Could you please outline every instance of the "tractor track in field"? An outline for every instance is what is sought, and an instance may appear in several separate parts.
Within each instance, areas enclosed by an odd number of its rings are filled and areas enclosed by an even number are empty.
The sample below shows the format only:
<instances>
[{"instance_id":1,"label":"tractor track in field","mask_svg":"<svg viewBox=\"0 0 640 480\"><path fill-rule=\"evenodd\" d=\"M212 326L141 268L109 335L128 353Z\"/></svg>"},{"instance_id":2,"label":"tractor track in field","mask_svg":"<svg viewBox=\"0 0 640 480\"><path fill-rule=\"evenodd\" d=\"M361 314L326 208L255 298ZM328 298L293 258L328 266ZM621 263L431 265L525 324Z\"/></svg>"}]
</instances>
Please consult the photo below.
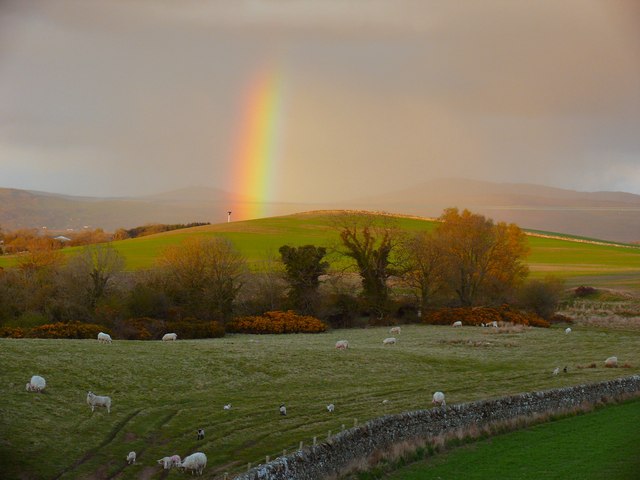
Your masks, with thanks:
<instances>
[{"instance_id":1,"label":"tractor track in field","mask_svg":"<svg viewBox=\"0 0 640 480\"><path fill-rule=\"evenodd\" d=\"M166 424L179 413L179 410L175 410L170 412L158 422L156 430L145 437L145 447L136 452L138 460L142 456L149 447L159 444L157 431ZM118 469L105 478L107 480L112 480L118 477L128 465L124 462ZM167 478L170 470L163 470L158 478L163 479Z\"/></svg>"},{"instance_id":2,"label":"tractor track in field","mask_svg":"<svg viewBox=\"0 0 640 480\"><path fill-rule=\"evenodd\" d=\"M98 446L87 451L84 456L83 456L69 467L65 469L52 480L56 480L83 464L93 457L97 451L109 444L131 419L138 415L143 409L140 409L135 411L116 424L109 434Z\"/></svg>"}]
</instances>

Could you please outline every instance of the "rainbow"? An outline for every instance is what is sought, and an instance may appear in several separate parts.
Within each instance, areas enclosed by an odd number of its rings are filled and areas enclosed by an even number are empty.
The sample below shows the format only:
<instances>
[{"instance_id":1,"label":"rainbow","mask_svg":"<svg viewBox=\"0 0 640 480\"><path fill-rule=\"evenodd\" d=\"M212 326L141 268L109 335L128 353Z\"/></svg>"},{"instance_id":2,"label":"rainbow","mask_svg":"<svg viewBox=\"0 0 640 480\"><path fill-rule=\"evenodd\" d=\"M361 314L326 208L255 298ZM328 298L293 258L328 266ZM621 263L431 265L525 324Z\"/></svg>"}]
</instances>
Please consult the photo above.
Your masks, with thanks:
<instances>
[{"instance_id":1,"label":"rainbow","mask_svg":"<svg viewBox=\"0 0 640 480\"><path fill-rule=\"evenodd\" d=\"M233 191L237 192L243 199L231 208L234 220L238 220L268 216L270 210L266 203L273 200L277 185L279 163L281 159L282 122L283 96L282 75L279 69L270 66L261 70L251 81L246 93L241 115L241 121L233 157L233 177L232 181Z\"/></svg>"}]
</instances>

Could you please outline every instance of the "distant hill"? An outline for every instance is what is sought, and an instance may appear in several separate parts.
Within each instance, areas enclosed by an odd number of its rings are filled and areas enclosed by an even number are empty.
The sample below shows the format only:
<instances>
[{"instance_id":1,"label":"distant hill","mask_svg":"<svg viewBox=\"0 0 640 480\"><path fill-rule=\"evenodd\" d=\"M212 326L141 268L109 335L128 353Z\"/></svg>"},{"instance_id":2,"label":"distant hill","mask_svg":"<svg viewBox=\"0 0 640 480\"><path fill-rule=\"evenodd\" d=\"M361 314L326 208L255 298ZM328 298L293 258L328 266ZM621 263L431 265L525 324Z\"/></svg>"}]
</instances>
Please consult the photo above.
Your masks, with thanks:
<instances>
[{"instance_id":1,"label":"distant hill","mask_svg":"<svg viewBox=\"0 0 640 480\"><path fill-rule=\"evenodd\" d=\"M326 203L271 203L267 205L268 216L283 215L304 211L324 209L350 209L373 210L430 217L438 217L446 207L467 208L499 221L513 222L525 228L621 242L640 242L640 195L621 192L582 192L536 185L486 182L456 179L443 179L392 192L379 194L346 202L334 203L329 197ZM192 187L142 197L112 198L77 197L50 193L0 188L0 227L6 230L46 227L51 230L81 229L85 226L112 231L120 227L127 228L153 223L226 222L228 209L237 212L255 207L255 200L217 189L201 187ZM244 220L240 215L231 220Z\"/></svg>"},{"instance_id":2,"label":"distant hill","mask_svg":"<svg viewBox=\"0 0 640 480\"><path fill-rule=\"evenodd\" d=\"M621 192L585 192L528 184L497 183L457 179L443 179L397 191L360 199L353 202L352 207L361 208L367 206L391 212L429 216L439 216L446 207L466 208L499 221L513 222L524 228L547 231L561 232L574 235L623 242L640 242L640 195Z\"/></svg>"}]
</instances>

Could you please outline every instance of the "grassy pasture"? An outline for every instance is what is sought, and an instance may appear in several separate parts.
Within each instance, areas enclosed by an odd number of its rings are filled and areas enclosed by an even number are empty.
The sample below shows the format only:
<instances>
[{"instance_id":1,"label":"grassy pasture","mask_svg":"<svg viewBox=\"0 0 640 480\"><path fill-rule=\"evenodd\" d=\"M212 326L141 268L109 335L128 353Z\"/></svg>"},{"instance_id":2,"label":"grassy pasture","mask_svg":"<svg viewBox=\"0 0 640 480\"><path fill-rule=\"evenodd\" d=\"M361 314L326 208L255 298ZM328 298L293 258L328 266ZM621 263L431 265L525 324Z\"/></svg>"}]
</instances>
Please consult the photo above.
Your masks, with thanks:
<instances>
[{"instance_id":1,"label":"grassy pasture","mask_svg":"<svg viewBox=\"0 0 640 480\"><path fill-rule=\"evenodd\" d=\"M640 422L640 399L627 403L609 406L584 415L569 417L473 443L399 470L388 476L389 480L421 480L451 478L462 478L472 480L492 480L496 478L516 478L523 480L551 479L556 480L576 479L585 480L636 480L640 471L640 457L637 452L640 433L637 427Z\"/></svg>"},{"instance_id":2,"label":"grassy pasture","mask_svg":"<svg viewBox=\"0 0 640 480\"><path fill-rule=\"evenodd\" d=\"M133 270L151 267L162 249L170 245L180 244L186 237L218 235L229 239L248 260L250 264L256 266L266 259L279 257L278 248L285 244L297 246L311 244L332 248L338 245L338 231L335 225L336 214L329 212L310 212L292 215L196 227L190 229L178 230L140 238L113 242L126 259L127 268ZM640 289L640 248L632 248L610 245L598 245L574 241L569 236L566 240L531 236L527 238L532 251L527 260L533 278L540 278L550 274L566 278L570 285L589 284ZM400 229L410 232L433 228L436 223L425 219L398 216L396 220ZM9 266L15 263L15 258L0 257L0 266ZM338 258L331 259L334 268L341 266ZM77 248L67 248L62 251L71 255Z\"/></svg>"},{"instance_id":3,"label":"grassy pasture","mask_svg":"<svg viewBox=\"0 0 640 480\"><path fill-rule=\"evenodd\" d=\"M562 328L528 329L520 333L495 333L492 329L405 325L395 346L382 346L382 339L388 336L386 327L335 331L314 335L229 335L223 339L165 342L114 341L110 346L91 340L0 339L0 462L3 466L3 478L39 479L44 478L183 478L176 470L164 476L156 460L166 455L204 451L210 460L204 478L221 478L224 472L236 473L245 469L248 462L255 464L304 443L352 425L385 414L430 407L431 393L437 389L445 391L449 404L596 381L640 373L640 331L574 326L572 335L565 335ZM114 398L111 415L100 409L92 414L85 402L87 390ZM45 377L48 385L44 394L26 393L24 385L34 373ZM613 354L633 368L604 369L603 360ZM137 465L126 467L124 459L129 450L138 451ZM335 351L334 342L345 337L351 344L349 351ZM280 402L286 402L289 414L284 418L277 413ZM552 369L567 365L569 373L553 376ZM196 440L196 428L206 428L205 441ZM337 409L330 415L324 407L333 402ZM596 369L577 369L592 362L599 364ZM234 407L228 412L221 407L229 401Z\"/></svg>"}]
</instances>

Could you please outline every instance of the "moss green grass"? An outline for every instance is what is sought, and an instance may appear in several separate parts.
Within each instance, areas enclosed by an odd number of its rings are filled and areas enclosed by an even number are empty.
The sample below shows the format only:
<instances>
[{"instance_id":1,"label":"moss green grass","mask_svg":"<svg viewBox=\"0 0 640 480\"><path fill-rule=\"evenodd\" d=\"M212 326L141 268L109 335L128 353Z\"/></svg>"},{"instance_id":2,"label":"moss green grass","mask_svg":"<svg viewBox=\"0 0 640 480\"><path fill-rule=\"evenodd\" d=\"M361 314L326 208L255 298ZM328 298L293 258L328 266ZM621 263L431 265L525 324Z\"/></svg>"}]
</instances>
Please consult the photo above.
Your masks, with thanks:
<instances>
[{"instance_id":1,"label":"moss green grass","mask_svg":"<svg viewBox=\"0 0 640 480\"><path fill-rule=\"evenodd\" d=\"M493 480L497 478L525 480L634 480L640 478L640 399L623 404L613 405L582 415L567 417L552 422L541 424L522 430L496 436L454 449L397 471L385 477L391 480L463 479L474 480Z\"/></svg>"}]
</instances>

